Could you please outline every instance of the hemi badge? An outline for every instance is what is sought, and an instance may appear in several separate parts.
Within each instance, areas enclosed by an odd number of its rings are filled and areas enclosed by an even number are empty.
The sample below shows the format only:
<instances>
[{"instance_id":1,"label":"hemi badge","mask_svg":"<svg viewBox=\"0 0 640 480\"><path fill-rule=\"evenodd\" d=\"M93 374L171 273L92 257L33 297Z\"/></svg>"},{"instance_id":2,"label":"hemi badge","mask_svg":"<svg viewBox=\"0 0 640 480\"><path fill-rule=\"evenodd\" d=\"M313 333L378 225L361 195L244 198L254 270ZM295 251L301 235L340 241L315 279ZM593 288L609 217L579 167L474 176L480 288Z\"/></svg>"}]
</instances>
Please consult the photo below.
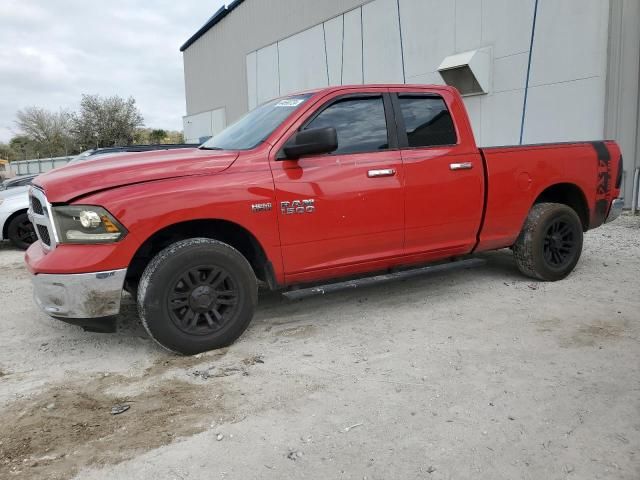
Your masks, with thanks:
<instances>
[{"instance_id":1,"label":"hemi badge","mask_svg":"<svg viewBox=\"0 0 640 480\"><path fill-rule=\"evenodd\" d=\"M272 203L268 202L270 203L262 203L252 204L251 207L252 212L256 213L257 212L262 212L271 211L272 209Z\"/></svg>"}]
</instances>

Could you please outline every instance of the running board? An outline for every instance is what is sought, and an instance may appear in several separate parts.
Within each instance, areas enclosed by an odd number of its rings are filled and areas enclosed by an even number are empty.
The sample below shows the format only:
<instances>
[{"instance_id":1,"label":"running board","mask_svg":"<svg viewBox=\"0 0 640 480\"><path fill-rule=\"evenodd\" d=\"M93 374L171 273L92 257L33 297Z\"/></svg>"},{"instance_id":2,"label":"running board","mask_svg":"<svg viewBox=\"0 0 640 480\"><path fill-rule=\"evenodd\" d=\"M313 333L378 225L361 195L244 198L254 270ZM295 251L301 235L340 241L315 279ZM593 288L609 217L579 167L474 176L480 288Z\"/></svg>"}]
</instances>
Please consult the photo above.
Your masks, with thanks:
<instances>
[{"instance_id":1,"label":"running board","mask_svg":"<svg viewBox=\"0 0 640 480\"><path fill-rule=\"evenodd\" d=\"M317 295L322 295L339 291L344 290L382 284L401 279L406 279L440 272L477 267L486 264L486 260L478 258L472 258L463 260L395 272L340 282L288 291L282 294L289 300L296 300Z\"/></svg>"}]
</instances>

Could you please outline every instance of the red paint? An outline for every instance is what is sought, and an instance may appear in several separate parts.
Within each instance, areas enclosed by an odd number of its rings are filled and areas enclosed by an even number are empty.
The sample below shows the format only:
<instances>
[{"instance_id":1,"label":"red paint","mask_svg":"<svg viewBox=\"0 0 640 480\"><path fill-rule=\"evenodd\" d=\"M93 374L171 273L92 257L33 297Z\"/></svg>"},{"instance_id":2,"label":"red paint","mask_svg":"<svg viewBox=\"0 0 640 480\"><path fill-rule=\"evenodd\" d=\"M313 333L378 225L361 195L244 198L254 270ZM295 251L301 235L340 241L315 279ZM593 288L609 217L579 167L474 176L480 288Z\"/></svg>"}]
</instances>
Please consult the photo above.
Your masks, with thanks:
<instances>
[{"instance_id":1,"label":"red paint","mask_svg":"<svg viewBox=\"0 0 640 480\"><path fill-rule=\"evenodd\" d=\"M250 151L229 152L192 149L122 155L56 170L36 179L51 203L98 204L108 209L130 232L120 243L106 245L63 245L45 254L39 241L27 251L26 262L32 273L77 273L125 268L144 241L161 229L187 220L220 219L235 223L249 231L261 244L274 269L277 282L282 285L314 281L384 269L510 246L515 240L534 201L548 187L565 182L579 187L588 205L591 229L601 222L595 210L598 200L610 202L620 194L615 187L620 151L615 142L605 142L611 161L600 164L593 144L583 143L477 149L462 99L453 88L439 86L381 85L327 88L315 91L313 97L286 121L261 145ZM459 142L452 146L404 149L346 155L323 155L292 161L276 161L276 154L292 134L325 103L342 94L408 92L442 95L455 122ZM316 210L308 214L282 215L279 202L314 198ZM395 175L369 179L368 170L393 168ZM252 213L252 204L271 203L274 208L268 212ZM610 178L606 191L598 191L598 176L604 173ZM471 170L450 170L450 163L472 162Z\"/></svg>"}]
</instances>

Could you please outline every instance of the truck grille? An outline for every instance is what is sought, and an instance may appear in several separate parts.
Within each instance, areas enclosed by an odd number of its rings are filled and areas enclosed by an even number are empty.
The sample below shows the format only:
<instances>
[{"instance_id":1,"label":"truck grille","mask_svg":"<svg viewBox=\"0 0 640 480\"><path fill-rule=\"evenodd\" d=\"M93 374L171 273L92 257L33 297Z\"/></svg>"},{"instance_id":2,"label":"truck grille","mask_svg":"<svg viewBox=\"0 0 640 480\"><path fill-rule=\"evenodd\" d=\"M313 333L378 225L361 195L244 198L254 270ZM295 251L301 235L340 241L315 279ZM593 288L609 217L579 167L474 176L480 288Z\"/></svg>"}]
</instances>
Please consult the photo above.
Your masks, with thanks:
<instances>
[{"instance_id":1,"label":"truck grille","mask_svg":"<svg viewBox=\"0 0 640 480\"><path fill-rule=\"evenodd\" d=\"M37 235L46 250L53 250L56 246L56 237L51 216L51 210L49 204L43 191L36 187L32 187L30 191L30 201L29 218L36 228Z\"/></svg>"},{"instance_id":2,"label":"truck grille","mask_svg":"<svg viewBox=\"0 0 640 480\"><path fill-rule=\"evenodd\" d=\"M31 203L32 209L35 214L44 215L44 213L42 205L40 201L36 198L32 196L31 199Z\"/></svg>"},{"instance_id":3,"label":"truck grille","mask_svg":"<svg viewBox=\"0 0 640 480\"><path fill-rule=\"evenodd\" d=\"M49 233L47 227L46 227L42 225L37 225L37 227L38 235L41 240L46 246L50 246L51 244Z\"/></svg>"}]
</instances>

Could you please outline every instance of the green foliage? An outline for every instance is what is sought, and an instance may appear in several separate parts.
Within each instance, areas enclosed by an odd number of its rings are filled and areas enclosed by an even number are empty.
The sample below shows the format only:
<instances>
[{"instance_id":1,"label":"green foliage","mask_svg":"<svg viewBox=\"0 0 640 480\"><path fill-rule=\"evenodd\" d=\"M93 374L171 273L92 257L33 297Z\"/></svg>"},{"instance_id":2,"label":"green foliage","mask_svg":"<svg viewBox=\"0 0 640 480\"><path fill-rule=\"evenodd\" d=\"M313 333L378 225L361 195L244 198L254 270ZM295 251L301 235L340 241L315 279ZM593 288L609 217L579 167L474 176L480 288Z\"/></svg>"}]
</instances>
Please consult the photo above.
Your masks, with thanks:
<instances>
[{"instance_id":1,"label":"green foliage","mask_svg":"<svg viewBox=\"0 0 640 480\"><path fill-rule=\"evenodd\" d=\"M134 144L171 144L184 143L184 134L180 131L173 131L158 129L139 128L136 131L134 138ZM158 133L163 131L163 134Z\"/></svg>"},{"instance_id":2,"label":"green foliage","mask_svg":"<svg viewBox=\"0 0 640 480\"><path fill-rule=\"evenodd\" d=\"M72 132L76 142L81 148L106 147L131 144L135 137L136 129L144 124L143 118L136 106L135 100L131 97L125 100L117 96L103 98L98 95L83 95L80 104L80 109L72 118Z\"/></svg>"},{"instance_id":3,"label":"green foliage","mask_svg":"<svg viewBox=\"0 0 640 480\"><path fill-rule=\"evenodd\" d=\"M80 110L71 113L63 110L56 113L39 107L27 107L17 112L15 122L20 134L13 137L8 145L0 143L0 158L14 160L72 155L91 148L136 144L183 143L184 139L182 132L143 128L144 121L133 98L124 99L118 96L104 97L97 95L83 95L80 104Z\"/></svg>"},{"instance_id":4,"label":"green foliage","mask_svg":"<svg viewBox=\"0 0 640 480\"><path fill-rule=\"evenodd\" d=\"M61 111L57 113L36 107L29 107L18 111L16 115L16 125L28 142L23 142L23 148L27 143L30 149L40 156L47 156L52 157L68 154L70 147L74 144L70 134L70 123L71 117L69 113L65 111Z\"/></svg>"},{"instance_id":5,"label":"green foliage","mask_svg":"<svg viewBox=\"0 0 640 480\"><path fill-rule=\"evenodd\" d=\"M7 160L11 161L15 159L14 157L15 153L8 144L2 143L0 143L0 160Z\"/></svg>"},{"instance_id":6,"label":"green foliage","mask_svg":"<svg viewBox=\"0 0 640 480\"><path fill-rule=\"evenodd\" d=\"M153 129L149 134L149 140L151 144L159 144L163 143L163 142L167 136L167 131L166 131L162 129Z\"/></svg>"}]
</instances>

